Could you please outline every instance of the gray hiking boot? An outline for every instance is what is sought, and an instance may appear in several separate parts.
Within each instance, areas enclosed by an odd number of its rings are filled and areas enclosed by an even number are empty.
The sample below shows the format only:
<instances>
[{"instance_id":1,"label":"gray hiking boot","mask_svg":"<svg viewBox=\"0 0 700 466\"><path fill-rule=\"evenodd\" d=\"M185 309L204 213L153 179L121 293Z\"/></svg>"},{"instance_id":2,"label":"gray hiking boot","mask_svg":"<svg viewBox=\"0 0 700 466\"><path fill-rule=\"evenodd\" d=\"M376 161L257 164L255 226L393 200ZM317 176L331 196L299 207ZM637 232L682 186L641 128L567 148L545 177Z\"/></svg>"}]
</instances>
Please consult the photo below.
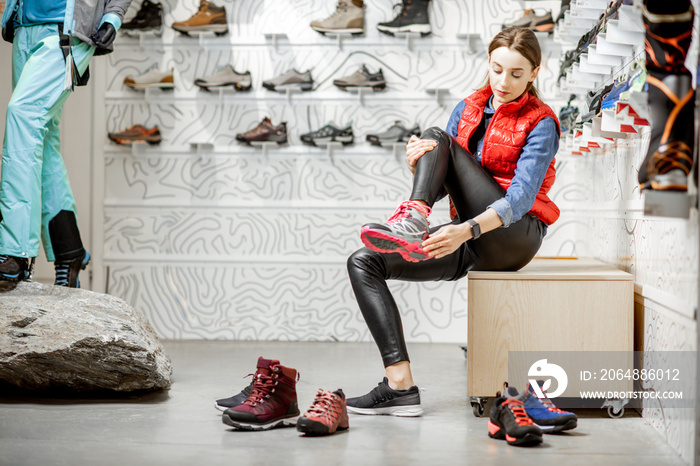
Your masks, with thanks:
<instances>
[{"instance_id":1,"label":"gray hiking boot","mask_svg":"<svg viewBox=\"0 0 700 466\"><path fill-rule=\"evenodd\" d=\"M401 121L397 121L384 132L376 134L368 134L365 139L372 144L380 146L384 143L394 143L408 141L412 135L420 136L420 127L417 125L410 129L404 127Z\"/></svg>"},{"instance_id":2,"label":"gray hiking boot","mask_svg":"<svg viewBox=\"0 0 700 466\"><path fill-rule=\"evenodd\" d=\"M218 71L210 76L195 79L194 84L205 90L209 90L213 88L219 88L229 86L231 86L238 90L246 91L251 89L252 80L250 71L239 73L230 65L226 65Z\"/></svg>"},{"instance_id":3,"label":"gray hiking boot","mask_svg":"<svg viewBox=\"0 0 700 466\"><path fill-rule=\"evenodd\" d=\"M343 129L337 128L334 124L330 123L318 130L301 135L300 138L303 143L313 145L326 144L330 142L340 142L344 145L348 145L354 143L354 138L351 125L349 125Z\"/></svg>"},{"instance_id":4,"label":"gray hiking boot","mask_svg":"<svg viewBox=\"0 0 700 466\"><path fill-rule=\"evenodd\" d=\"M553 32L554 26L554 21L550 10L542 15L538 15L531 9L525 9L522 17L509 23L505 23L502 25L503 29L514 27L527 28L533 31L548 32Z\"/></svg>"},{"instance_id":5,"label":"gray hiking boot","mask_svg":"<svg viewBox=\"0 0 700 466\"><path fill-rule=\"evenodd\" d=\"M287 89L297 89L303 91L311 91L313 87L313 80L311 76L310 70L308 70L304 73L300 73L294 69L291 69L286 72L276 77L262 83L263 87L269 90L283 92Z\"/></svg>"},{"instance_id":6,"label":"gray hiking boot","mask_svg":"<svg viewBox=\"0 0 700 466\"><path fill-rule=\"evenodd\" d=\"M369 250L381 253L399 253L405 261L416 262L428 259L428 252L422 249L421 244L429 235L429 223L427 218L431 212L431 208L410 200L403 202L386 222L380 224L372 223L364 225L361 231L361 240Z\"/></svg>"},{"instance_id":7,"label":"gray hiking boot","mask_svg":"<svg viewBox=\"0 0 700 466\"><path fill-rule=\"evenodd\" d=\"M385 89L386 87L386 82L381 68L377 73L370 73L365 64L363 64L359 70L349 76L337 79L333 81L333 84L343 90L347 90L348 88L369 87L373 88L374 90Z\"/></svg>"},{"instance_id":8,"label":"gray hiking boot","mask_svg":"<svg viewBox=\"0 0 700 466\"><path fill-rule=\"evenodd\" d=\"M365 7L362 0L339 0L336 11L329 17L323 20L316 20L311 22L311 28L322 34L331 33L349 33L355 35L360 35L364 33L364 27Z\"/></svg>"}]
</instances>

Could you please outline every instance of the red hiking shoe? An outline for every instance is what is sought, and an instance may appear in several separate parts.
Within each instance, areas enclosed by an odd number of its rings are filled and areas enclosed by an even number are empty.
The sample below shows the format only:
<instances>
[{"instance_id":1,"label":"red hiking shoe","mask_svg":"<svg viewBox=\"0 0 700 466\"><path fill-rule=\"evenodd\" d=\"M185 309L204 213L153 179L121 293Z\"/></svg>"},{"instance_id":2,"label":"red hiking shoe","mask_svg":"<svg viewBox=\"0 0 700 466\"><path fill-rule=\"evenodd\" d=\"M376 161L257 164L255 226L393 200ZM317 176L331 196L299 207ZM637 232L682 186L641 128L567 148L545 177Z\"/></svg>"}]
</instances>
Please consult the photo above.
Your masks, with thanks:
<instances>
[{"instance_id":1,"label":"red hiking shoe","mask_svg":"<svg viewBox=\"0 0 700 466\"><path fill-rule=\"evenodd\" d=\"M427 218L431 212L431 208L410 200L402 202L391 217L384 224L372 223L364 225L361 230L361 238L366 247L373 251L381 253L399 253L405 261L416 262L428 259L428 253L421 248L421 244L429 235L429 223Z\"/></svg>"},{"instance_id":2,"label":"red hiking shoe","mask_svg":"<svg viewBox=\"0 0 700 466\"><path fill-rule=\"evenodd\" d=\"M495 401L490 413L490 418L488 425L489 437L497 439L502 439L506 440L508 444L520 446L533 446L542 443L542 432L527 414L522 401L516 398L497 397Z\"/></svg>"},{"instance_id":3,"label":"red hiking shoe","mask_svg":"<svg viewBox=\"0 0 700 466\"><path fill-rule=\"evenodd\" d=\"M297 430L308 435L329 435L334 433L338 430L348 430L349 424L344 392L340 389L332 392L319 389L311 406L297 422Z\"/></svg>"},{"instance_id":4,"label":"red hiking shoe","mask_svg":"<svg viewBox=\"0 0 700 466\"><path fill-rule=\"evenodd\" d=\"M252 389L247 399L241 405L225 410L222 416L222 423L243 430L267 430L277 427L294 426L299 415L296 390L295 386L299 376L295 369L282 366L277 360L269 360L262 358L259 358Z\"/></svg>"}]
</instances>

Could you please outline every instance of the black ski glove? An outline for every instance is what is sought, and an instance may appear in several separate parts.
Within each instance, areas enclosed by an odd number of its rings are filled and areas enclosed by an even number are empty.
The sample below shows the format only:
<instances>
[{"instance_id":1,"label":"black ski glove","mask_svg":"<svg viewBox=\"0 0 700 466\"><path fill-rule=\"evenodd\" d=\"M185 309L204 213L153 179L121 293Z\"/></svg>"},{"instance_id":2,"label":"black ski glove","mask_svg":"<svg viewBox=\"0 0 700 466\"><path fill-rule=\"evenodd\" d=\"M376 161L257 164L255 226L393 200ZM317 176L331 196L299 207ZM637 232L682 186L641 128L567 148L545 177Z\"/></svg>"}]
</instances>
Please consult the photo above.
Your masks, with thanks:
<instances>
[{"instance_id":1,"label":"black ski glove","mask_svg":"<svg viewBox=\"0 0 700 466\"><path fill-rule=\"evenodd\" d=\"M116 37L116 31L111 23L106 22L90 37L98 48L108 48L113 42Z\"/></svg>"}]
</instances>

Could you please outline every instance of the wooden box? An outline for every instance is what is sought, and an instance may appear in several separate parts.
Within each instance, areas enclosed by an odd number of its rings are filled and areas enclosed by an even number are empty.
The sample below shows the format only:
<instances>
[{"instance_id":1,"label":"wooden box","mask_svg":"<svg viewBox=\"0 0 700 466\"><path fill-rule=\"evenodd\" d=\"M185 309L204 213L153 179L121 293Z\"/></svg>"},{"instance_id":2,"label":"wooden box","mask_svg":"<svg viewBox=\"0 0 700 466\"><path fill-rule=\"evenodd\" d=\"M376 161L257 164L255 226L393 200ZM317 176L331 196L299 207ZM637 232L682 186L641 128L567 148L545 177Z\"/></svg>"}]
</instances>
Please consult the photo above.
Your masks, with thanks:
<instances>
[{"instance_id":1,"label":"wooden box","mask_svg":"<svg viewBox=\"0 0 700 466\"><path fill-rule=\"evenodd\" d=\"M508 379L509 351L594 352L609 351L633 353L633 279L632 275L593 259L536 259L518 272L495 272L473 271L468 274L468 358L467 395L471 397L493 397ZM604 388L631 389L631 383L625 382ZM570 392L577 388L575 374L569 374ZM520 381L516 388L523 390L524 384Z\"/></svg>"}]
</instances>

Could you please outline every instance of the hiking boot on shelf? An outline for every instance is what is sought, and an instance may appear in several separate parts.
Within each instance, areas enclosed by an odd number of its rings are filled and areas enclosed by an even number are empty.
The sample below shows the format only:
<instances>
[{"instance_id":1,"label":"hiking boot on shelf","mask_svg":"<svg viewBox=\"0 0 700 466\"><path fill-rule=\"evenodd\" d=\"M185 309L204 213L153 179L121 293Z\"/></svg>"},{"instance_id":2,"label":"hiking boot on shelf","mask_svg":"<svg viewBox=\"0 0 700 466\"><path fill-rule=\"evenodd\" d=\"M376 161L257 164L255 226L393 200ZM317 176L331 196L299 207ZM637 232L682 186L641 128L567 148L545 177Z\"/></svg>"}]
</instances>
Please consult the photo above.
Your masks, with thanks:
<instances>
[{"instance_id":1,"label":"hiking boot on shelf","mask_svg":"<svg viewBox=\"0 0 700 466\"><path fill-rule=\"evenodd\" d=\"M558 23L564 19L565 19L565 13L570 10L570 8L571 0L562 0L559 13L556 19L555 18L555 23Z\"/></svg>"},{"instance_id":2,"label":"hiking boot on shelf","mask_svg":"<svg viewBox=\"0 0 700 466\"><path fill-rule=\"evenodd\" d=\"M200 4L198 12L185 21L173 22L172 28L186 35L192 32L198 33L201 32L213 32L217 35L225 35L228 31L228 27L225 8L224 5L220 7L206 0L200 0Z\"/></svg>"},{"instance_id":3,"label":"hiking boot on shelf","mask_svg":"<svg viewBox=\"0 0 700 466\"><path fill-rule=\"evenodd\" d=\"M249 396L252 390L254 381L251 381L251 383L245 387L238 393L228 398L220 399L216 400L215 404L215 408L222 411L241 405ZM253 376L255 374L249 374Z\"/></svg>"},{"instance_id":4,"label":"hiking boot on shelf","mask_svg":"<svg viewBox=\"0 0 700 466\"><path fill-rule=\"evenodd\" d=\"M338 431L348 430L349 426L349 421L346 406L345 395L341 389L331 392L318 389L316 396L310 408L297 420L297 430L311 436L330 435Z\"/></svg>"},{"instance_id":5,"label":"hiking boot on shelf","mask_svg":"<svg viewBox=\"0 0 700 466\"><path fill-rule=\"evenodd\" d=\"M536 381L544 398L539 397L532 385L529 382L525 391L519 396L516 389L512 392L507 391L513 387L507 387L506 392L520 398L523 402L524 407L527 414L540 429L545 433L558 433L564 431L573 429L577 427L577 415L557 408L548 396L546 391L542 387L544 382L541 380Z\"/></svg>"},{"instance_id":6,"label":"hiking boot on shelf","mask_svg":"<svg viewBox=\"0 0 700 466\"><path fill-rule=\"evenodd\" d=\"M645 28L645 41L646 63L647 70L654 69L671 73L683 73L687 72L685 64L692 36L692 28L694 15L693 6L689 0L684 2L679 2L675 5L686 4L684 12L674 13L667 11L650 12L645 3L642 16Z\"/></svg>"},{"instance_id":7,"label":"hiking boot on shelf","mask_svg":"<svg viewBox=\"0 0 700 466\"><path fill-rule=\"evenodd\" d=\"M246 132L236 135L236 140L242 143L249 144L253 142L275 142L281 145L287 143L287 132L286 121L277 126L273 125L269 117L265 117L256 127Z\"/></svg>"},{"instance_id":8,"label":"hiking boot on shelf","mask_svg":"<svg viewBox=\"0 0 700 466\"><path fill-rule=\"evenodd\" d=\"M650 70L647 75L649 111L651 118L651 135L647 154L639 169L638 180L642 189L681 191L687 191L687 178L693 166L693 150L695 138L694 117L695 92L692 85L692 75L688 72L684 74L668 74L663 71Z\"/></svg>"},{"instance_id":9,"label":"hiking boot on shelf","mask_svg":"<svg viewBox=\"0 0 700 466\"><path fill-rule=\"evenodd\" d=\"M383 144L387 144L408 141L412 135L420 136L420 127L417 125L410 129L404 127L401 121L397 121L384 132L376 134L368 134L365 139L373 145L381 146Z\"/></svg>"},{"instance_id":10,"label":"hiking boot on shelf","mask_svg":"<svg viewBox=\"0 0 700 466\"><path fill-rule=\"evenodd\" d=\"M238 406L224 410L222 417L222 423L243 430L262 430L295 425L299 414L296 389L298 374L295 369L282 366L278 360L269 360L262 358L259 358L251 392L244 402Z\"/></svg>"},{"instance_id":11,"label":"hiking boot on shelf","mask_svg":"<svg viewBox=\"0 0 700 466\"><path fill-rule=\"evenodd\" d=\"M127 35L136 35L153 32L157 35L161 34L163 29L163 21L162 4L144 0L135 16L129 21L121 25L120 31Z\"/></svg>"},{"instance_id":12,"label":"hiking boot on shelf","mask_svg":"<svg viewBox=\"0 0 700 466\"><path fill-rule=\"evenodd\" d=\"M327 144L331 142L339 142L344 145L348 145L354 143L354 137L351 125L349 125L345 128L341 129L337 127L332 123L329 123L318 130L307 133L300 136L300 139L303 143L315 146Z\"/></svg>"},{"instance_id":13,"label":"hiking boot on shelf","mask_svg":"<svg viewBox=\"0 0 700 466\"><path fill-rule=\"evenodd\" d=\"M349 76L333 80L333 84L343 90L347 90L351 88L371 87L374 90L386 89L386 82L383 75L382 69L375 73L371 73L366 66L363 64L358 71Z\"/></svg>"},{"instance_id":14,"label":"hiking boot on shelf","mask_svg":"<svg viewBox=\"0 0 700 466\"><path fill-rule=\"evenodd\" d=\"M517 397L517 390L513 393L508 393L508 389L513 387L506 387L506 396L497 397L490 412L490 418L488 424L488 434L490 438L506 440L508 444L519 446L534 446L542 443L542 431L527 414L522 400Z\"/></svg>"},{"instance_id":15,"label":"hiking boot on shelf","mask_svg":"<svg viewBox=\"0 0 700 466\"><path fill-rule=\"evenodd\" d=\"M217 72L209 76L195 79L194 84L203 89L207 90L231 86L237 90L244 91L250 90L252 85L252 79L250 71L239 73L230 65L226 65L218 70Z\"/></svg>"},{"instance_id":16,"label":"hiking boot on shelf","mask_svg":"<svg viewBox=\"0 0 700 466\"><path fill-rule=\"evenodd\" d=\"M521 18L509 23L505 23L502 25L503 29L514 27L527 28L533 31L544 32L553 32L554 26L554 21L552 17L551 10L542 15L538 15L531 9L525 9Z\"/></svg>"},{"instance_id":17,"label":"hiking boot on shelf","mask_svg":"<svg viewBox=\"0 0 700 466\"><path fill-rule=\"evenodd\" d=\"M311 76L310 69L303 73L301 73L292 68L279 76L263 82L262 85L267 89L273 91L284 92L288 89L292 90L309 91L313 90L313 80Z\"/></svg>"},{"instance_id":18,"label":"hiking boot on shelf","mask_svg":"<svg viewBox=\"0 0 700 466\"><path fill-rule=\"evenodd\" d=\"M347 34L360 35L364 33L365 6L362 0L339 0L335 12L329 17L323 20L315 20L310 23L311 28L322 34L331 33L343 33Z\"/></svg>"},{"instance_id":19,"label":"hiking boot on shelf","mask_svg":"<svg viewBox=\"0 0 700 466\"><path fill-rule=\"evenodd\" d=\"M81 270L85 270L90 261L91 255L86 251L84 250L78 257L68 260L61 261L57 260L54 262L55 274L55 280L54 285L75 288L80 288L79 274Z\"/></svg>"},{"instance_id":20,"label":"hiking boot on shelf","mask_svg":"<svg viewBox=\"0 0 700 466\"><path fill-rule=\"evenodd\" d=\"M580 116L580 121L585 123L590 121L600 113L602 102L605 97L609 94L613 87L614 83L612 83L601 89L587 92L586 97L587 111Z\"/></svg>"},{"instance_id":21,"label":"hiking boot on shelf","mask_svg":"<svg viewBox=\"0 0 700 466\"><path fill-rule=\"evenodd\" d=\"M370 250L381 253L399 253L405 261L416 262L428 259L428 252L422 249L421 244L429 235L429 224L428 217L432 209L417 202L409 200L403 202L386 222L380 224L376 223L370 223L363 226L361 230L361 240Z\"/></svg>"},{"instance_id":22,"label":"hiking boot on shelf","mask_svg":"<svg viewBox=\"0 0 700 466\"><path fill-rule=\"evenodd\" d=\"M164 72L157 69L153 69L139 76L127 76L124 80L124 85L135 90L142 90L149 88L157 87L161 89L173 89L174 85L173 68Z\"/></svg>"},{"instance_id":23,"label":"hiking boot on shelf","mask_svg":"<svg viewBox=\"0 0 700 466\"><path fill-rule=\"evenodd\" d=\"M28 259L4 255L0 255L0 280L5 281L15 282L29 279L31 271L29 261Z\"/></svg>"},{"instance_id":24,"label":"hiking boot on shelf","mask_svg":"<svg viewBox=\"0 0 700 466\"><path fill-rule=\"evenodd\" d=\"M423 36L428 36L431 32L428 13L430 0L404 0L394 6L401 9L393 20L386 22L380 23L376 26L380 32L391 35L395 35L399 33L419 33Z\"/></svg>"},{"instance_id":25,"label":"hiking boot on shelf","mask_svg":"<svg viewBox=\"0 0 700 466\"><path fill-rule=\"evenodd\" d=\"M123 131L115 133L108 133L108 138L118 144L125 145L129 145L134 142L146 142L152 145L160 144L162 140L158 127L156 126L150 129L147 128L142 125L134 125Z\"/></svg>"}]
</instances>

